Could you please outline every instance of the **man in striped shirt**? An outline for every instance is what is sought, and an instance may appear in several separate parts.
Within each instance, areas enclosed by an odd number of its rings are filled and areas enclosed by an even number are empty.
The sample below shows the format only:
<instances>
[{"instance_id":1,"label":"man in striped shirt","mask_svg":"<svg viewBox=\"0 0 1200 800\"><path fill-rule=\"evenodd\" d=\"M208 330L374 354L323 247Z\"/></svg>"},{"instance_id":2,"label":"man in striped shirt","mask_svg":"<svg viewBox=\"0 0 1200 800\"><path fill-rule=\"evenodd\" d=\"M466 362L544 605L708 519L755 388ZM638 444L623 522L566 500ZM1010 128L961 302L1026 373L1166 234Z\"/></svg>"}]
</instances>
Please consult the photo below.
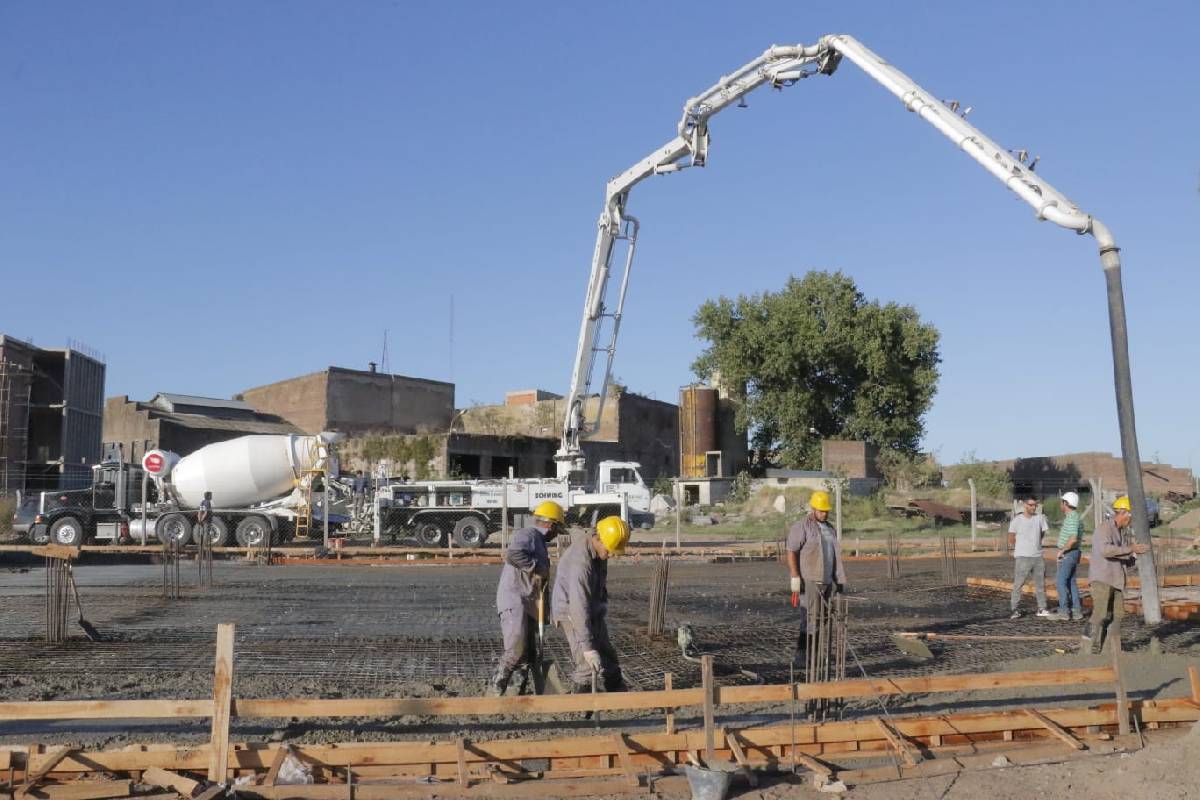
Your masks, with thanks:
<instances>
[{"instance_id":1,"label":"man in striped shirt","mask_svg":"<svg viewBox=\"0 0 1200 800\"><path fill-rule=\"evenodd\" d=\"M1059 601L1058 619L1066 621L1083 619L1083 610L1076 576L1081 557L1081 546L1082 528L1080 516L1077 510L1080 498L1076 492L1068 491L1061 496L1061 507L1064 515L1057 543L1057 575L1056 582Z\"/></svg>"}]
</instances>

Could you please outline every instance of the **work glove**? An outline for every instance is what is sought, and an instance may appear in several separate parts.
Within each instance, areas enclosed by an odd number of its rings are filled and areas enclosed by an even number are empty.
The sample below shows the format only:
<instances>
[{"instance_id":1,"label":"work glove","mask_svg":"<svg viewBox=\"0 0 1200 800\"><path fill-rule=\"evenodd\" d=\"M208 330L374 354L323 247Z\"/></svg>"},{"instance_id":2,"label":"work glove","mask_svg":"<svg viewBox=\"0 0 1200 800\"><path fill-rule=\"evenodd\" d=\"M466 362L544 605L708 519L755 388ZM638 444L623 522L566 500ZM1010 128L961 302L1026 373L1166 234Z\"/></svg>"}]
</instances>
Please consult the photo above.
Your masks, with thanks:
<instances>
[{"instance_id":1,"label":"work glove","mask_svg":"<svg viewBox=\"0 0 1200 800\"><path fill-rule=\"evenodd\" d=\"M790 577L790 588L791 594L790 599L790 603L793 608L798 607L800 594L803 590L803 581L801 577Z\"/></svg>"},{"instance_id":2,"label":"work glove","mask_svg":"<svg viewBox=\"0 0 1200 800\"><path fill-rule=\"evenodd\" d=\"M532 589L535 596L543 591L546 581L546 577L536 572L535 572L530 575Z\"/></svg>"},{"instance_id":3,"label":"work glove","mask_svg":"<svg viewBox=\"0 0 1200 800\"><path fill-rule=\"evenodd\" d=\"M585 661L594 672L600 672L602 669L602 662L600 654L597 650L587 650L582 654Z\"/></svg>"}]
</instances>

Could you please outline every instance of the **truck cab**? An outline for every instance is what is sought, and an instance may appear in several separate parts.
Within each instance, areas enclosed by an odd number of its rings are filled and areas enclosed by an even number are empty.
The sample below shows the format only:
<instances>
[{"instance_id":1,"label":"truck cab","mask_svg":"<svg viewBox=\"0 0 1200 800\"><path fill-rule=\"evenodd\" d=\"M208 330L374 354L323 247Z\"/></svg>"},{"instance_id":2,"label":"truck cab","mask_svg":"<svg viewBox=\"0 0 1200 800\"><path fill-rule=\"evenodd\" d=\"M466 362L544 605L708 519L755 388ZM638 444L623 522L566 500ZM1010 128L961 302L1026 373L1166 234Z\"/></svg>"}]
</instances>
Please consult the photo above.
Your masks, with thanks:
<instances>
[{"instance_id":1,"label":"truck cab","mask_svg":"<svg viewBox=\"0 0 1200 800\"><path fill-rule=\"evenodd\" d=\"M131 493L140 482L140 469L114 460L107 460L92 467L92 483L91 487L41 493L37 515L29 533L30 539L36 543L51 543L69 546L81 545L90 539L119 540L128 534L128 515L134 500Z\"/></svg>"}]
</instances>

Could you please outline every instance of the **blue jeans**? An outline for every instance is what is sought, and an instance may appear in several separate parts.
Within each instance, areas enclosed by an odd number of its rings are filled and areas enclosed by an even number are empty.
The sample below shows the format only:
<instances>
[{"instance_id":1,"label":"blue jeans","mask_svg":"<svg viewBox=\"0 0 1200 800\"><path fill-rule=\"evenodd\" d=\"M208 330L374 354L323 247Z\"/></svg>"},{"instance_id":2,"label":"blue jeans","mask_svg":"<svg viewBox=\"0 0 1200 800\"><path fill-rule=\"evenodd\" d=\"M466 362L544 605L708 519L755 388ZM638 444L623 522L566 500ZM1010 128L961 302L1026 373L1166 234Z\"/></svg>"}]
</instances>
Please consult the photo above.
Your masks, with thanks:
<instances>
[{"instance_id":1,"label":"blue jeans","mask_svg":"<svg viewBox=\"0 0 1200 800\"><path fill-rule=\"evenodd\" d=\"M1082 617L1082 603L1076 575L1081 557L1081 550L1076 548L1067 552L1057 566L1056 583L1059 600L1059 613L1065 617L1072 609L1077 617Z\"/></svg>"}]
</instances>

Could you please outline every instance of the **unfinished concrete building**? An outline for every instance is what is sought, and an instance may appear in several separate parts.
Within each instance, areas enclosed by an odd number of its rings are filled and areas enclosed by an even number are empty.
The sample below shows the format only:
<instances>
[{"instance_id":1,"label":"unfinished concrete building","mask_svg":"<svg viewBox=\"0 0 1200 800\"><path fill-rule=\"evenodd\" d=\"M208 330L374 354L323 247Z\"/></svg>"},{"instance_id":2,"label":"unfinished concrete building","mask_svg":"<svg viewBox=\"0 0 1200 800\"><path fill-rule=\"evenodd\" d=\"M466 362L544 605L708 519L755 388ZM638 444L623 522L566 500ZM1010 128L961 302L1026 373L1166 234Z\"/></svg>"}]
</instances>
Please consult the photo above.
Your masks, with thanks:
<instances>
[{"instance_id":1,"label":"unfinished concrete building","mask_svg":"<svg viewBox=\"0 0 1200 800\"><path fill-rule=\"evenodd\" d=\"M330 430L353 435L395 433L448 432L454 413L454 384L445 382L377 372L373 369L359 370L330 366L325 370L246 390L236 397L260 412L278 415L310 435Z\"/></svg>"},{"instance_id":2,"label":"unfinished concrete building","mask_svg":"<svg viewBox=\"0 0 1200 800\"><path fill-rule=\"evenodd\" d=\"M379 459L393 462L386 468L393 474L408 474L411 478L480 477L534 477L553 477L557 471L554 459L565 410L561 396L540 389L508 393L505 404L474 407L460 411L453 419L453 431L402 436L358 437L342 445L343 467L376 469ZM597 431L584 439L582 446L590 469L589 479L594 479L597 464L604 459L639 462L643 479L652 483L659 475L676 476L678 468L678 408L671 404L627 392L607 398ZM588 397L587 410L594 415L599 398Z\"/></svg>"},{"instance_id":3,"label":"unfinished concrete building","mask_svg":"<svg viewBox=\"0 0 1200 800\"><path fill-rule=\"evenodd\" d=\"M126 396L110 397L105 402L103 422L103 441L105 451L119 447L125 461L136 464L148 450L159 448L186 455L208 444L251 434L300 434L301 429L278 416L259 412L243 401L164 393L159 393L147 402L132 401Z\"/></svg>"},{"instance_id":4,"label":"unfinished concrete building","mask_svg":"<svg viewBox=\"0 0 1200 800\"><path fill-rule=\"evenodd\" d=\"M78 487L90 483L91 466L99 460L101 453L101 416L106 366L99 358L84 353L75 347L44 349L10 336L0 335L0 495Z\"/></svg>"},{"instance_id":5,"label":"unfinished concrete building","mask_svg":"<svg viewBox=\"0 0 1200 800\"><path fill-rule=\"evenodd\" d=\"M1033 494L1041 498L1060 494L1064 491L1089 491L1089 480L1099 479L1105 492L1126 493L1127 487L1122 459L1108 452L1083 452L1060 455L1029 457L995 461L986 463L1008 473L1016 495ZM1146 494L1157 497L1172 495L1184 498L1196 496L1195 476L1190 468L1175 467L1168 464L1142 461L1142 478ZM952 477L957 469L954 465L945 468L948 477Z\"/></svg>"}]
</instances>

